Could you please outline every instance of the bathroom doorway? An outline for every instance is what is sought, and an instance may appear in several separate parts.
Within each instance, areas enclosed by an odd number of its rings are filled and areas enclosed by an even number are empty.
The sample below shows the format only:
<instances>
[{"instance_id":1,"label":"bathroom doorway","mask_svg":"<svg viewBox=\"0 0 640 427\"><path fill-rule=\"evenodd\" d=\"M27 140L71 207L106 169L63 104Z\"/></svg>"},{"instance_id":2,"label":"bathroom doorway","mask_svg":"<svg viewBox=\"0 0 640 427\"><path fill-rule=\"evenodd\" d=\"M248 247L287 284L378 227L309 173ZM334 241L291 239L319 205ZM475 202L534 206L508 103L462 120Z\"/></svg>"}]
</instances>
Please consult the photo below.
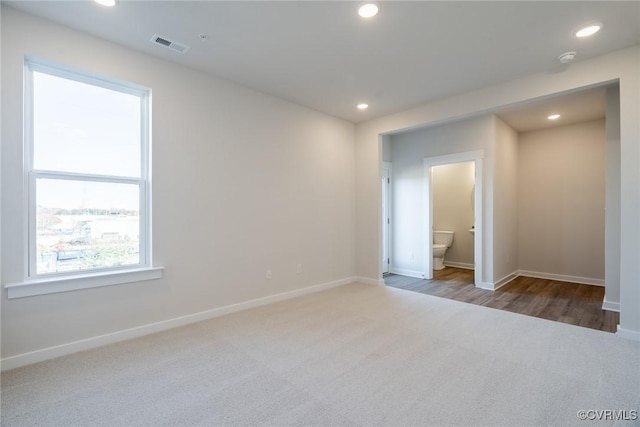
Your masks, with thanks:
<instances>
[{"instance_id":1,"label":"bathroom doorway","mask_svg":"<svg viewBox=\"0 0 640 427\"><path fill-rule=\"evenodd\" d=\"M458 219L444 220L445 228L455 228L454 233L454 246L456 241L456 234L460 242L472 240L473 253L472 258L472 264L466 263L459 263L459 267L474 268L474 286L483 288L482 238L483 234L482 207L482 165L483 151L477 151L425 158L423 162L424 170L425 189L423 198L425 217L424 230L428 231L424 234L424 250L425 258L423 264L425 269L424 274L425 279L432 279L434 264L433 254L434 228L434 219L442 216L442 206L436 207L434 203L434 197L437 191L442 191L437 186L438 176L449 173L469 173L472 175L467 178L467 188L458 190L466 193L463 201L457 200L458 204L466 205L467 212L459 212ZM448 171L444 169L436 169L446 165L453 165ZM442 228L443 221L441 220L437 225ZM472 255L467 253L467 260Z\"/></svg>"}]
</instances>

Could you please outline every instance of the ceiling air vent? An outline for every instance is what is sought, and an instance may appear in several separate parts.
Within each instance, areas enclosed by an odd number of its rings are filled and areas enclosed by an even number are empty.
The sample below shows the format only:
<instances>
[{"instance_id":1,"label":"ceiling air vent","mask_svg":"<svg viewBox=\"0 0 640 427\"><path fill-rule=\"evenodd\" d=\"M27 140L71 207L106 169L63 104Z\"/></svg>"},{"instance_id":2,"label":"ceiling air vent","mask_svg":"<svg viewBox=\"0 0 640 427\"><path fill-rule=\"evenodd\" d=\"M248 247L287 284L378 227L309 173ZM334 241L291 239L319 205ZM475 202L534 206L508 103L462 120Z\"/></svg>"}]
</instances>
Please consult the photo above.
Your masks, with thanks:
<instances>
[{"instance_id":1,"label":"ceiling air vent","mask_svg":"<svg viewBox=\"0 0 640 427\"><path fill-rule=\"evenodd\" d=\"M150 41L157 44L165 47L174 51L184 54L189 51L190 47L186 45L170 40L168 38L154 34Z\"/></svg>"}]
</instances>

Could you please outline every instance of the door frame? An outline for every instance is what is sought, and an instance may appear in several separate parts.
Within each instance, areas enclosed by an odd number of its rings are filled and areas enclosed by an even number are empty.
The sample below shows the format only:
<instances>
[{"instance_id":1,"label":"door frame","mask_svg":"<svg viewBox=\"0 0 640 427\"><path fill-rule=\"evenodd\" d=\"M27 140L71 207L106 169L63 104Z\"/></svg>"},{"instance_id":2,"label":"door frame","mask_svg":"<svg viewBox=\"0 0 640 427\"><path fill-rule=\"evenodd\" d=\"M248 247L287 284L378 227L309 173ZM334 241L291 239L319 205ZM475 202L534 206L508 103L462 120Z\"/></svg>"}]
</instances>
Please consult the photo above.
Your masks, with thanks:
<instances>
[{"instance_id":1,"label":"door frame","mask_svg":"<svg viewBox=\"0 0 640 427\"><path fill-rule=\"evenodd\" d=\"M392 187L390 183L392 176L392 163L390 162L382 161L382 184L383 188L382 193L382 236L382 252L381 256L382 266L382 273L390 273L391 243L391 218L392 214L391 195Z\"/></svg>"},{"instance_id":2,"label":"door frame","mask_svg":"<svg viewBox=\"0 0 640 427\"><path fill-rule=\"evenodd\" d=\"M483 261L484 224L483 219L483 158L484 154L483 150L473 151L425 158L423 159L424 177L423 206L424 215L423 234L424 255L423 266L425 279L433 279L433 273L433 220L433 199L432 176L432 167L442 165L466 162L474 162L475 169L474 174L475 187L474 192L474 281L475 287L483 287L484 266Z\"/></svg>"}]
</instances>

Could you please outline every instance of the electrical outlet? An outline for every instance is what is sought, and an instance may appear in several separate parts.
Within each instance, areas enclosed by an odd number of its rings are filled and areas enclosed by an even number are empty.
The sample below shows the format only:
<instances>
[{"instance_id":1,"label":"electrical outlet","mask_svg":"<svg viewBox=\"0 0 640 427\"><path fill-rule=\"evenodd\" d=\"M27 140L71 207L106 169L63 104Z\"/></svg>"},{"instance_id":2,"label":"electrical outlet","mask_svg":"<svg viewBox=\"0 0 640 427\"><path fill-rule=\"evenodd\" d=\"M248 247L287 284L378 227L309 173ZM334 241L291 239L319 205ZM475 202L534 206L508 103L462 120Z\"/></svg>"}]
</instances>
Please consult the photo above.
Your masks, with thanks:
<instances>
[{"instance_id":1,"label":"electrical outlet","mask_svg":"<svg viewBox=\"0 0 640 427\"><path fill-rule=\"evenodd\" d=\"M298 263L300 264L297 264L297 266L296 270L297 274L301 274L302 272L302 264Z\"/></svg>"},{"instance_id":2,"label":"electrical outlet","mask_svg":"<svg viewBox=\"0 0 640 427\"><path fill-rule=\"evenodd\" d=\"M266 270L266 277L268 280L272 279L272 271L270 270Z\"/></svg>"}]
</instances>

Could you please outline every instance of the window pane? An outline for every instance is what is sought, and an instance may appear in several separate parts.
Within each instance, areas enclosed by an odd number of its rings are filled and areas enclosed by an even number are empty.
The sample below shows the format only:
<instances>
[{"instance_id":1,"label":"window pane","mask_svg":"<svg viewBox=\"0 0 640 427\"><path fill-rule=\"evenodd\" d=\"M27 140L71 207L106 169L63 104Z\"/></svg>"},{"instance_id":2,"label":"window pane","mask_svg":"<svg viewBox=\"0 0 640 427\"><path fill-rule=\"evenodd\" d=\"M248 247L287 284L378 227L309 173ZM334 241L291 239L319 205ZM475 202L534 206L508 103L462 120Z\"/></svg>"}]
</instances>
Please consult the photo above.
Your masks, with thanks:
<instances>
[{"instance_id":1,"label":"window pane","mask_svg":"<svg viewBox=\"0 0 640 427\"><path fill-rule=\"evenodd\" d=\"M140 177L141 97L33 71L34 169L135 177Z\"/></svg>"},{"instance_id":2,"label":"window pane","mask_svg":"<svg viewBox=\"0 0 640 427\"><path fill-rule=\"evenodd\" d=\"M139 208L139 186L130 184L91 182L51 179L38 179L36 183L36 208L37 212L36 239L37 273L40 274L114 267L139 264L139 233L140 229Z\"/></svg>"}]
</instances>

